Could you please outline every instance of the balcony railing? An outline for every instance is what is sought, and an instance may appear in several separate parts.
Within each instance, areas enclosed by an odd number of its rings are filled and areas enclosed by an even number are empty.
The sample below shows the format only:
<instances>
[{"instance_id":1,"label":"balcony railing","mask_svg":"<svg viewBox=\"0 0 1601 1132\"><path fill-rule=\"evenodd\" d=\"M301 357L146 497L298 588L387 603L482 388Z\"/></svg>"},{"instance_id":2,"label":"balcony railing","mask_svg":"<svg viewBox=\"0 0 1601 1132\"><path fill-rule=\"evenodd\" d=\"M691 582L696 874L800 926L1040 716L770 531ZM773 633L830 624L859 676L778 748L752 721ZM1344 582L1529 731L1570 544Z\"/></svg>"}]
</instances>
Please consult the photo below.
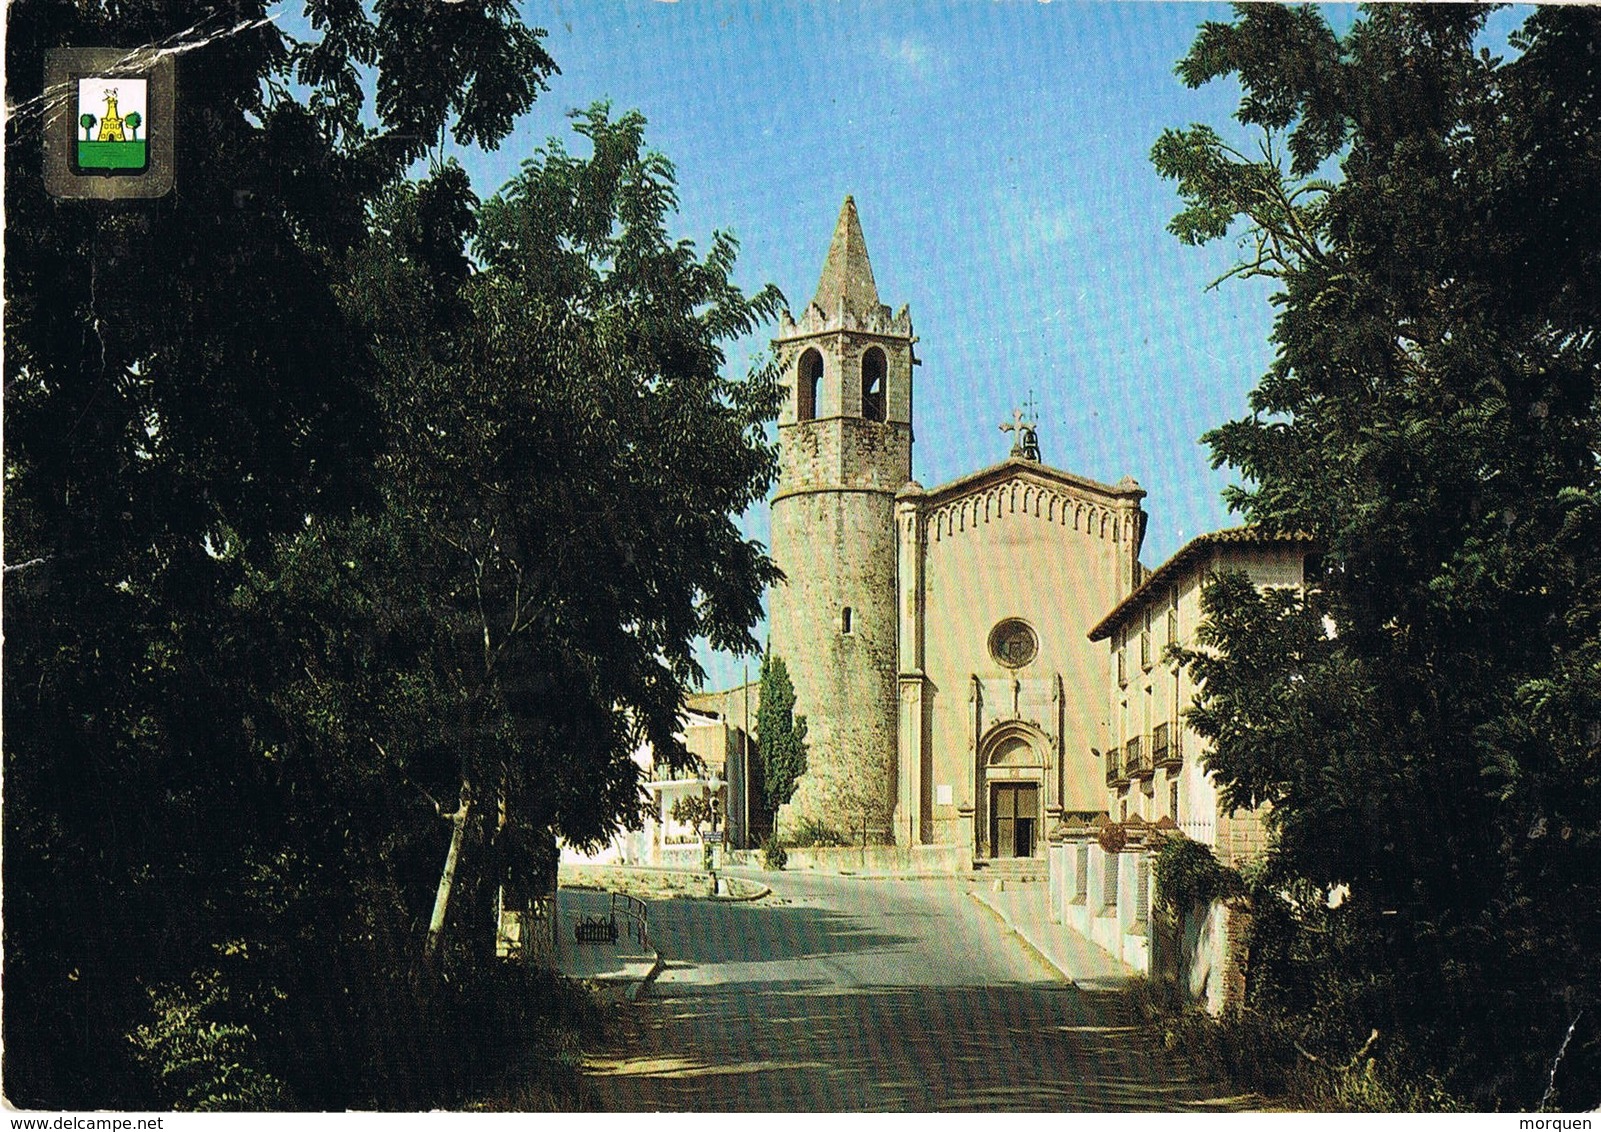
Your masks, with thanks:
<instances>
[{"instance_id":1,"label":"balcony railing","mask_svg":"<svg viewBox=\"0 0 1601 1132\"><path fill-rule=\"evenodd\" d=\"M1106 782L1108 786L1114 787L1123 785L1128 782L1128 777L1121 764L1120 751L1117 747L1111 747L1105 752L1106 768Z\"/></svg>"},{"instance_id":2,"label":"balcony railing","mask_svg":"<svg viewBox=\"0 0 1601 1132\"><path fill-rule=\"evenodd\" d=\"M1152 739L1152 762L1155 767L1175 768L1183 764L1179 742L1180 730L1169 723L1163 723L1153 728Z\"/></svg>"},{"instance_id":3,"label":"balcony railing","mask_svg":"<svg viewBox=\"0 0 1601 1132\"><path fill-rule=\"evenodd\" d=\"M1148 777L1153 773L1148 751L1144 746L1140 737L1135 737L1127 741L1124 752L1124 760L1125 773L1131 777Z\"/></svg>"}]
</instances>

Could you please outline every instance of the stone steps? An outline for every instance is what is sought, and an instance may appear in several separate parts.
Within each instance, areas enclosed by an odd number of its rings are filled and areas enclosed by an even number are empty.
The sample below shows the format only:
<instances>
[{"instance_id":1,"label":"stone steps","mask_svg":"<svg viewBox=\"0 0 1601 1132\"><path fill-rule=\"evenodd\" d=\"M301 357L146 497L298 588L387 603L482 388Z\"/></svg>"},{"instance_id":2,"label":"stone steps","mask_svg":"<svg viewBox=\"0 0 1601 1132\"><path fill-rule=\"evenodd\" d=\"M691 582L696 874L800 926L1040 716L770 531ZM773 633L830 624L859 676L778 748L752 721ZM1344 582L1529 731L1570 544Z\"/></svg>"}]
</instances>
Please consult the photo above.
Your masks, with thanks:
<instances>
[{"instance_id":1,"label":"stone steps","mask_svg":"<svg viewBox=\"0 0 1601 1132\"><path fill-rule=\"evenodd\" d=\"M1045 882L1048 878L1048 862L1043 858L997 858L974 861L974 876L986 880L1001 879L1022 882Z\"/></svg>"}]
</instances>

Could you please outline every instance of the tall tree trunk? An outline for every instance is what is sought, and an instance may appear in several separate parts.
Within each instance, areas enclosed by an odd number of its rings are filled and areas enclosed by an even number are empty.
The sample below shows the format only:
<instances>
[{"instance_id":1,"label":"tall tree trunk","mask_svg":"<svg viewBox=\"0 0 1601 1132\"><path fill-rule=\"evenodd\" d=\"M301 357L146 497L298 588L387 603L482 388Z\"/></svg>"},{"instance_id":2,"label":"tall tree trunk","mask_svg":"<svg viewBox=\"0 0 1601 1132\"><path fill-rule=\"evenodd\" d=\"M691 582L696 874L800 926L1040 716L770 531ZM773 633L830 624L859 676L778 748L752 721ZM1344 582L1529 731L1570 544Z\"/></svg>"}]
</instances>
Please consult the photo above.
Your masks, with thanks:
<instances>
[{"instance_id":1,"label":"tall tree trunk","mask_svg":"<svg viewBox=\"0 0 1601 1132\"><path fill-rule=\"evenodd\" d=\"M452 817L453 831L437 891L424 951L424 961L430 965L436 963L446 937L449 912L456 876L472 808L469 783L463 781L460 805Z\"/></svg>"},{"instance_id":2,"label":"tall tree trunk","mask_svg":"<svg viewBox=\"0 0 1601 1132\"><path fill-rule=\"evenodd\" d=\"M476 807L469 821L465 885L460 894L460 929L470 962L480 969L487 969L496 959L499 924L497 905L504 872L502 865L503 849L499 832L499 807L486 798Z\"/></svg>"}]
</instances>

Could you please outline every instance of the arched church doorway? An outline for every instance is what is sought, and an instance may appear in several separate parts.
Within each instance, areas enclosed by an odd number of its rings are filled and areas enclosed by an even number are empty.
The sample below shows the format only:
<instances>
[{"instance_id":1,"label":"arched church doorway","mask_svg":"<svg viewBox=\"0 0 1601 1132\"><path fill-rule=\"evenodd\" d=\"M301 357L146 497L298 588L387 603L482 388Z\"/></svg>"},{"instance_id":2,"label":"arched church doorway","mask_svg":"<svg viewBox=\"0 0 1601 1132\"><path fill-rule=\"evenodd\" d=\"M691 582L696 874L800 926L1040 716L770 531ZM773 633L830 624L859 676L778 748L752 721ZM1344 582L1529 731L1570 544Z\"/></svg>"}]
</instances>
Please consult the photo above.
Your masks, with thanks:
<instances>
[{"instance_id":1,"label":"arched church doorway","mask_svg":"<svg viewBox=\"0 0 1601 1132\"><path fill-rule=\"evenodd\" d=\"M990 735L983 748L988 808L981 820L987 819L986 840L990 858L1028 858L1036 855L1041 833L1041 799L1045 761L1041 751L1041 738L1026 726L1015 723L1003 725Z\"/></svg>"}]
</instances>

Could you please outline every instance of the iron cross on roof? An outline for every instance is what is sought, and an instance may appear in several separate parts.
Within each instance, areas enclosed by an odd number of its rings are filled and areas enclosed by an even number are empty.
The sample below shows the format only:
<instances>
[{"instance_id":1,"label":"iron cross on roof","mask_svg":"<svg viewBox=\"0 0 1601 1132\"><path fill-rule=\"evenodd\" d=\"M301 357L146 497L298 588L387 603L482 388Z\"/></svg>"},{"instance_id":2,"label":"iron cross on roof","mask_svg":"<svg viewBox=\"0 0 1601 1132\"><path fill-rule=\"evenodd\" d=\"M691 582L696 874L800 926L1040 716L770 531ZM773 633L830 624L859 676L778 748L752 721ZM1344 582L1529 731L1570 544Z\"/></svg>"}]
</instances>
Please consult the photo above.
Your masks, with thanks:
<instances>
[{"instance_id":1,"label":"iron cross on roof","mask_svg":"<svg viewBox=\"0 0 1601 1132\"><path fill-rule=\"evenodd\" d=\"M1041 458L1037 435L1037 421L1026 419L1022 409L1014 408L1011 422L1001 423L1000 430L1013 433L1010 456L1039 462ZM1033 413L1033 396L1030 390L1029 403L1031 416Z\"/></svg>"}]
</instances>

